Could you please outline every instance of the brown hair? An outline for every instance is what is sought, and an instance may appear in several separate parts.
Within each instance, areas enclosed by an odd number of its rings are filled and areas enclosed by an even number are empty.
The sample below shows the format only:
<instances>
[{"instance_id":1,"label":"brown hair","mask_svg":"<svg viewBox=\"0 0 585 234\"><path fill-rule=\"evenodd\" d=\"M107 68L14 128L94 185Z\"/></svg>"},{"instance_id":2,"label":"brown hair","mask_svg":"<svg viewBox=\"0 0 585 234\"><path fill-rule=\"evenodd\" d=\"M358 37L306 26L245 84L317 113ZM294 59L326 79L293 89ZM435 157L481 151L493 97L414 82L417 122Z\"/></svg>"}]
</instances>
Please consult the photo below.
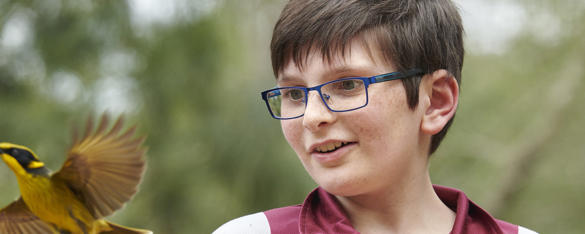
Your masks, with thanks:
<instances>
[{"instance_id":1,"label":"brown hair","mask_svg":"<svg viewBox=\"0 0 585 234\"><path fill-rule=\"evenodd\" d=\"M345 51L354 39L359 40L371 50L377 48L387 64L392 64L398 71L416 68L422 69L427 74L439 69L445 69L451 73L460 84L464 52L462 35L463 29L460 16L454 4L449 0L290 0L283 10L275 26L271 43L271 57L274 74L277 76L291 59L301 69L311 51L318 51L323 55L323 59L329 62L337 55L345 56ZM414 110L418 103L420 76L403 80L409 107ZM431 138L429 156L437 149L453 120L452 118L442 130Z\"/></svg>"}]
</instances>

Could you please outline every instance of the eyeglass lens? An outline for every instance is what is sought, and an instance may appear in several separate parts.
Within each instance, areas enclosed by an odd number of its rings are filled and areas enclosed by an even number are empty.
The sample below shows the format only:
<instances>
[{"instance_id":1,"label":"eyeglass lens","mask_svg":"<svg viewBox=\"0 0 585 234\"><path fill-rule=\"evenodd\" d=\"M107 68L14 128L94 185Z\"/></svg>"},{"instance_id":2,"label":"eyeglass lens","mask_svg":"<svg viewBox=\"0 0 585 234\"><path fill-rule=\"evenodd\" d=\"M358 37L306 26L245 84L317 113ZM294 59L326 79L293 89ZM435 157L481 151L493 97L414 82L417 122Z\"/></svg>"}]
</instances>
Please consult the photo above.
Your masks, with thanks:
<instances>
[{"instance_id":1,"label":"eyeglass lens","mask_svg":"<svg viewBox=\"0 0 585 234\"><path fill-rule=\"evenodd\" d=\"M367 94L364 82L360 79L343 79L327 83L321 87L320 92L322 101L327 105L330 110L335 111L345 111L363 107L367 102ZM307 93L305 88L296 88L281 88L267 93L267 100L271 111L277 118L293 118L303 115L305 111L307 100Z\"/></svg>"}]
</instances>

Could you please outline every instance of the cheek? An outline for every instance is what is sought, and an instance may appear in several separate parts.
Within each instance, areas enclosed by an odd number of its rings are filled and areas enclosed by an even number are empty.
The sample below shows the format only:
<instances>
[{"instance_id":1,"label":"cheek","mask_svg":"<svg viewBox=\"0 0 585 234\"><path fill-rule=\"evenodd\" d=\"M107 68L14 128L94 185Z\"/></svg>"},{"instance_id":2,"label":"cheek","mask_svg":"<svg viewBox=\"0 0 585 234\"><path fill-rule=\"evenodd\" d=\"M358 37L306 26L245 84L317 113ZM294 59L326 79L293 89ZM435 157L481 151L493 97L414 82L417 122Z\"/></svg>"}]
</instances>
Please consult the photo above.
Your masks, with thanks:
<instances>
[{"instance_id":1,"label":"cheek","mask_svg":"<svg viewBox=\"0 0 585 234\"><path fill-rule=\"evenodd\" d=\"M359 135L366 139L366 142L370 142L373 144L378 144L377 148L385 148L379 145L388 146L401 142L403 137L410 132L411 125L415 124L413 120L413 112L409 108L407 104L402 84L390 87L382 87L386 89L378 89L374 91L375 96L371 96L367 108L362 109L365 111L354 120L359 122L359 127L355 129Z\"/></svg>"},{"instance_id":2,"label":"cheek","mask_svg":"<svg viewBox=\"0 0 585 234\"><path fill-rule=\"evenodd\" d=\"M302 127L300 122L298 121L300 118L299 119L295 119L291 120L281 121L281 126L283 134L285 138L289 144L298 155L301 151L302 147Z\"/></svg>"}]
</instances>

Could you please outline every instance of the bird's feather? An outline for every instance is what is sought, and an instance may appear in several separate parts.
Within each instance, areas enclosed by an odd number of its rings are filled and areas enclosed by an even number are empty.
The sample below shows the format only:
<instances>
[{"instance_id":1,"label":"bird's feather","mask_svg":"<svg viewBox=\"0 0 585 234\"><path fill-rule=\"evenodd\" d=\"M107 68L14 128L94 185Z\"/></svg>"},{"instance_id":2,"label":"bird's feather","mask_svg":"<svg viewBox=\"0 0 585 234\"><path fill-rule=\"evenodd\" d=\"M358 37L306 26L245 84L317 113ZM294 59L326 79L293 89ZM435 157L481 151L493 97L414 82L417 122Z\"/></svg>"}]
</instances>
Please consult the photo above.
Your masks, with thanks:
<instances>
[{"instance_id":1,"label":"bird's feather","mask_svg":"<svg viewBox=\"0 0 585 234\"><path fill-rule=\"evenodd\" d=\"M19 199L0 210L0 233L23 234L32 234L55 233L51 227L32 213L22 199L23 198L19 198Z\"/></svg>"},{"instance_id":2,"label":"bird's feather","mask_svg":"<svg viewBox=\"0 0 585 234\"><path fill-rule=\"evenodd\" d=\"M142 146L145 137L134 138L135 126L122 132L123 122L122 116L117 120L113 127L108 131L109 119L104 113L95 131L93 120L89 119L82 139L75 139L78 134L74 134L74 142L68 153L67 158L61 170L55 173L51 179L57 181L64 181L86 206L92 215L97 219L107 216L119 209L135 195L145 169L144 155L146 150Z\"/></svg>"}]
</instances>

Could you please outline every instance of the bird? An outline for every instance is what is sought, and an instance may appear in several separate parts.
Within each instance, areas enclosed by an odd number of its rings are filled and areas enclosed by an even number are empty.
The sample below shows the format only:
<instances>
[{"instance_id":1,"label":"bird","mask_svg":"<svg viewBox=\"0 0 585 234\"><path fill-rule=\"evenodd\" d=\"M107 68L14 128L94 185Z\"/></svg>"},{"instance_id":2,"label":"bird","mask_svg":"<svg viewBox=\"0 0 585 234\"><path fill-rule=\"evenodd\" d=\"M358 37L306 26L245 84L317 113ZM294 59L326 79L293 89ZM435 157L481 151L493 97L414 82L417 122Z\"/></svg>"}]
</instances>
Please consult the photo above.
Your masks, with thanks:
<instances>
[{"instance_id":1,"label":"bird","mask_svg":"<svg viewBox=\"0 0 585 234\"><path fill-rule=\"evenodd\" d=\"M147 148L143 146L146 136L135 137L136 125L124 130L124 118L120 115L110 128L110 116L103 113L96 128L91 114L88 119L83 136L78 138L77 130L73 130L73 142L66 155L66 160L59 171L52 173L32 150L25 146L0 141L0 155L5 164L13 171L16 176L20 191L20 197L0 210L0 233L32 234L40 233L79 234L152 233L148 230L125 227L103 219L124 206L137 192L146 168L145 155Z\"/></svg>"}]
</instances>

